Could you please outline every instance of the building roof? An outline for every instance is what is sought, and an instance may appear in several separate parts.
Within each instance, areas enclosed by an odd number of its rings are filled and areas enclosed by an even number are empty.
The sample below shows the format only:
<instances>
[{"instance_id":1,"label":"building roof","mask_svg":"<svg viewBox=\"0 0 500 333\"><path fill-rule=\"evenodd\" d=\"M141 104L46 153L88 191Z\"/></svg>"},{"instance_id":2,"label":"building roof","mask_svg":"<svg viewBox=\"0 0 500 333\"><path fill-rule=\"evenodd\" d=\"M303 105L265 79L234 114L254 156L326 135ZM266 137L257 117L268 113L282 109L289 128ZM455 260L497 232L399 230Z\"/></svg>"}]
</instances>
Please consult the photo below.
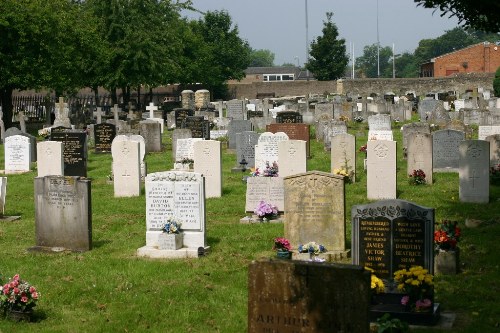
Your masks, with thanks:
<instances>
[{"instance_id":1,"label":"building roof","mask_svg":"<svg viewBox=\"0 0 500 333\"><path fill-rule=\"evenodd\" d=\"M296 74L296 75L300 72L300 68L293 66L277 66L275 67L249 67L245 70L245 74L247 75L266 74Z\"/></svg>"},{"instance_id":2,"label":"building roof","mask_svg":"<svg viewBox=\"0 0 500 333\"><path fill-rule=\"evenodd\" d=\"M476 44L470 45L461 49L446 53L435 57L430 59L429 62L430 62L434 63L437 58L441 58L455 53L461 52L464 50L472 48L478 46L482 44L485 45L485 46L490 44L490 42L486 41L485 42L481 42Z\"/></svg>"}]
</instances>

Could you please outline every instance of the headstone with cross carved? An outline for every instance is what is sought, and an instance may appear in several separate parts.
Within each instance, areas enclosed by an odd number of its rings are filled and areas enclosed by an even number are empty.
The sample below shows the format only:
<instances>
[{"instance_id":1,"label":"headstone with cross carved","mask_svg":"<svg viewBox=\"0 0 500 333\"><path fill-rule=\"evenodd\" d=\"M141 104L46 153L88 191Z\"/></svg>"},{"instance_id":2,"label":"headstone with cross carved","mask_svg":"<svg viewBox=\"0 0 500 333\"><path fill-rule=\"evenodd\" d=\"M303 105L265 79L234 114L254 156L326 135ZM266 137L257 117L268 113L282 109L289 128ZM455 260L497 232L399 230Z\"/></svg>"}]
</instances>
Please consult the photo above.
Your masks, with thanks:
<instances>
[{"instance_id":1,"label":"headstone with cross carved","mask_svg":"<svg viewBox=\"0 0 500 333\"><path fill-rule=\"evenodd\" d=\"M489 203L489 177L490 149L488 141L480 140L465 140L460 142L459 149L460 156L459 163L459 198L461 202L482 203Z\"/></svg>"},{"instance_id":2,"label":"headstone with cross carved","mask_svg":"<svg viewBox=\"0 0 500 333\"><path fill-rule=\"evenodd\" d=\"M331 172L334 173L334 170L345 170L349 177L349 181L355 182L356 170L356 143L355 136L347 133L339 134L333 137L332 136L331 149Z\"/></svg>"},{"instance_id":3,"label":"headstone with cross carved","mask_svg":"<svg viewBox=\"0 0 500 333\"><path fill-rule=\"evenodd\" d=\"M61 126L64 127L71 128L71 125L69 117L69 108L67 103L64 103L64 98L60 96L59 101L59 102L55 104L55 118L54 122L53 127L57 127Z\"/></svg>"},{"instance_id":4,"label":"headstone with cross carved","mask_svg":"<svg viewBox=\"0 0 500 333\"><path fill-rule=\"evenodd\" d=\"M396 141L381 141L368 141L367 146L367 198L372 200L383 199L396 199Z\"/></svg>"},{"instance_id":5,"label":"headstone with cross carved","mask_svg":"<svg viewBox=\"0 0 500 333\"><path fill-rule=\"evenodd\" d=\"M194 171L203 175L205 180L205 192L206 198L221 197L222 195L222 165L221 142L216 140L203 140L194 142Z\"/></svg>"},{"instance_id":6,"label":"headstone with cross carved","mask_svg":"<svg viewBox=\"0 0 500 333\"><path fill-rule=\"evenodd\" d=\"M425 174L425 180L426 184L433 185L432 141L432 137L430 134L420 133L414 133L408 137L407 160L407 173L408 175L412 174L414 170L422 170Z\"/></svg>"},{"instance_id":7,"label":"headstone with cross carved","mask_svg":"<svg viewBox=\"0 0 500 333\"><path fill-rule=\"evenodd\" d=\"M279 177L285 177L306 172L307 155L306 150L306 142L302 140L286 140L278 142Z\"/></svg>"},{"instance_id":8,"label":"headstone with cross carved","mask_svg":"<svg viewBox=\"0 0 500 333\"><path fill-rule=\"evenodd\" d=\"M112 143L111 149L113 160L113 172L114 194L115 197L131 197L140 195L141 174L140 169L140 145L138 141L128 140L117 140Z\"/></svg>"},{"instance_id":9,"label":"headstone with cross carved","mask_svg":"<svg viewBox=\"0 0 500 333\"><path fill-rule=\"evenodd\" d=\"M55 141L42 141L37 144L37 155L39 156L37 164L38 177L42 177L50 175L57 175L61 176L64 175L63 143Z\"/></svg>"}]
</instances>

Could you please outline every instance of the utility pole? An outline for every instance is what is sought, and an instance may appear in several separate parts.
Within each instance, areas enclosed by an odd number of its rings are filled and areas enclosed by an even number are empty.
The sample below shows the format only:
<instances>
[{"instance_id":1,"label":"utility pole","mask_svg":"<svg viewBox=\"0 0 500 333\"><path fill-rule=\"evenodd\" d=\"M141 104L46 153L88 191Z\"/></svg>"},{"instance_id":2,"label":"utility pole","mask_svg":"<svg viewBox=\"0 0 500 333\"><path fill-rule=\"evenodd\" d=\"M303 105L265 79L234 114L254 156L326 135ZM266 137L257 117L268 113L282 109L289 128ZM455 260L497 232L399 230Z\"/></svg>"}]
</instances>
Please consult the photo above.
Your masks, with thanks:
<instances>
[{"instance_id":1,"label":"utility pole","mask_svg":"<svg viewBox=\"0 0 500 333\"><path fill-rule=\"evenodd\" d=\"M376 16L377 30L376 28L377 34L377 77L380 77L380 50L379 31L379 7L378 5L379 1L377 0Z\"/></svg>"}]
</instances>

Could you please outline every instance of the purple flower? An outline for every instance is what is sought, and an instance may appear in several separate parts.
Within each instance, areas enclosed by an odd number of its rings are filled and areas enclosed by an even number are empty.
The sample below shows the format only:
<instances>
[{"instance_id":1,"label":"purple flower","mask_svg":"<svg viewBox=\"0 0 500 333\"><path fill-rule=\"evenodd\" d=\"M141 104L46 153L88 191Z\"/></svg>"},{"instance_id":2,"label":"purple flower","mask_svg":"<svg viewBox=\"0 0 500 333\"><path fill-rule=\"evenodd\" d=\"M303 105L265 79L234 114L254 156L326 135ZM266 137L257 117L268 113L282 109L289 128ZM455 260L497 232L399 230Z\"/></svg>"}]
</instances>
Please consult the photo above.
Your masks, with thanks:
<instances>
[{"instance_id":1,"label":"purple flower","mask_svg":"<svg viewBox=\"0 0 500 333\"><path fill-rule=\"evenodd\" d=\"M409 296L403 296L401 300L401 304L406 306L409 302L409 298L410 300Z\"/></svg>"}]
</instances>

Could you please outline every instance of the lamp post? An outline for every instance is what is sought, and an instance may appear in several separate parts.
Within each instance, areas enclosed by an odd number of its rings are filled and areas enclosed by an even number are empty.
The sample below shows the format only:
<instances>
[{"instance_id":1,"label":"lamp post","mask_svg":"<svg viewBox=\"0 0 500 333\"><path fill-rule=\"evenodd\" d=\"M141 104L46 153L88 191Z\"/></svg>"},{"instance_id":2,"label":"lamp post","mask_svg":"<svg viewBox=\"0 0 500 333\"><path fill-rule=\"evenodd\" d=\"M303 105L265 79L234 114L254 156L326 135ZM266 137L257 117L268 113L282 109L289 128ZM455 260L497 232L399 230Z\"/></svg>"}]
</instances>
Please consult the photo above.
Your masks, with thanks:
<instances>
[{"instance_id":1,"label":"lamp post","mask_svg":"<svg viewBox=\"0 0 500 333\"><path fill-rule=\"evenodd\" d=\"M299 65L299 57L298 56L294 56L294 58L297 62L297 67L301 67Z\"/></svg>"},{"instance_id":2,"label":"lamp post","mask_svg":"<svg viewBox=\"0 0 500 333\"><path fill-rule=\"evenodd\" d=\"M308 62L309 58L309 51L308 32L308 0L305 0L305 21L306 39L306 63ZM309 70L307 70L306 72L307 78L307 82L309 79Z\"/></svg>"},{"instance_id":3,"label":"lamp post","mask_svg":"<svg viewBox=\"0 0 500 333\"><path fill-rule=\"evenodd\" d=\"M377 27L376 25L377 37L377 77L380 77L380 50L379 31L379 7L378 5L379 1L377 0L376 17L376 21Z\"/></svg>"}]
</instances>

